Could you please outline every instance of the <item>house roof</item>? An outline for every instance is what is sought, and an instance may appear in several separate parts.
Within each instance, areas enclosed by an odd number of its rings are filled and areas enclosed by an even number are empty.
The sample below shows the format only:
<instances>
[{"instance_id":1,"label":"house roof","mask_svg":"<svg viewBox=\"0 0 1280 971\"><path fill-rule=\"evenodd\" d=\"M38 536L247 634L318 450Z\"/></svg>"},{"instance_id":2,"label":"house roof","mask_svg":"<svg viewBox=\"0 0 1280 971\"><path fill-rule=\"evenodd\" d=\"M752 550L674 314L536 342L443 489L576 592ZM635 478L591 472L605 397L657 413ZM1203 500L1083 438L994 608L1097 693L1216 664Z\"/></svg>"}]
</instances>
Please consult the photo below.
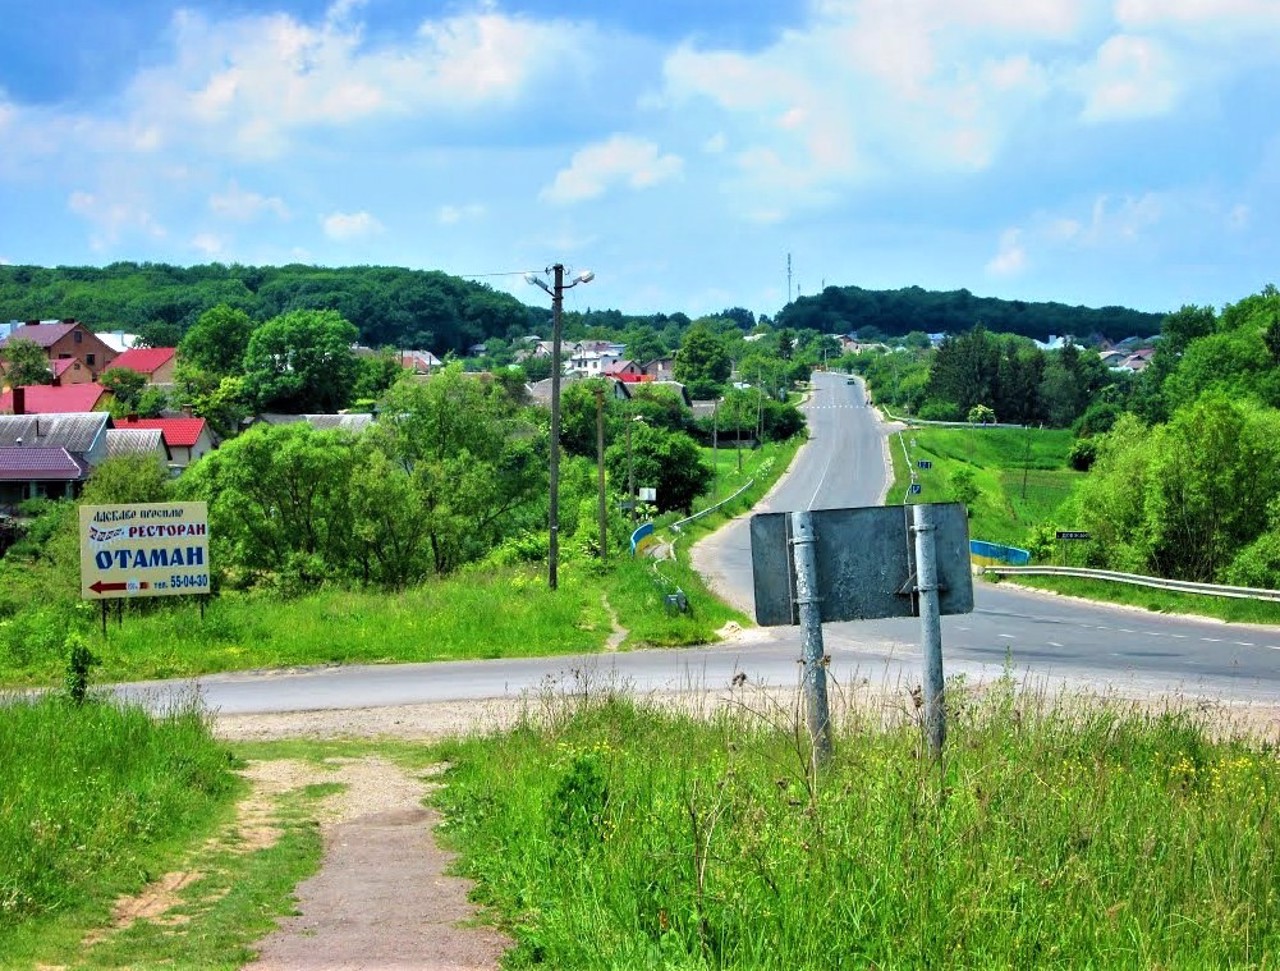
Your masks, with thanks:
<instances>
[{"instance_id":1,"label":"house roof","mask_svg":"<svg viewBox=\"0 0 1280 971\"><path fill-rule=\"evenodd\" d=\"M106 453L108 458L114 458L126 455L160 453L168 458L168 450L165 445L163 433L160 429L120 428L118 429L108 429L106 433Z\"/></svg>"},{"instance_id":2,"label":"house roof","mask_svg":"<svg viewBox=\"0 0 1280 971\"><path fill-rule=\"evenodd\" d=\"M81 454L91 450L108 425L111 416L105 412L42 415L0 415L0 447L17 446L20 440L23 447L39 446L50 447L62 447L74 454Z\"/></svg>"},{"instance_id":3,"label":"house roof","mask_svg":"<svg viewBox=\"0 0 1280 971\"><path fill-rule=\"evenodd\" d=\"M28 414L81 413L91 412L101 401L105 393L103 386L96 383L83 383L64 386L31 385L25 387L24 412ZM12 390L0 393L0 414L12 414L14 407Z\"/></svg>"},{"instance_id":4,"label":"house roof","mask_svg":"<svg viewBox=\"0 0 1280 971\"><path fill-rule=\"evenodd\" d=\"M124 368L146 375L152 374L173 359L177 349L172 347L160 348L140 348L134 347L123 352L111 362L109 369Z\"/></svg>"},{"instance_id":5,"label":"house roof","mask_svg":"<svg viewBox=\"0 0 1280 971\"><path fill-rule=\"evenodd\" d=\"M50 361L50 367L55 379L59 378L69 370L82 363L74 358L60 358Z\"/></svg>"},{"instance_id":6,"label":"house roof","mask_svg":"<svg viewBox=\"0 0 1280 971\"><path fill-rule=\"evenodd\" d=\"M16 328L0 343L1 347L10 340L29 340L44 348L50 347L69 332L79 326L75 321L65 322L30 324L25 324L21 327Z\"/></svg>"},{"instance_id":7,"label":"house roof","mask_svg":"<svg viewBox=\"0 0 1280 971\"><path fill-rule=\"evenodd\" d=\"M72 457L64 447L22 446L0 448L0 480L14 481L47 480L75 481L84 477L87 469Z\"/></svg>"},{"instance_id":8,"label":"house roof","mask_svg":"<svg viewBox=\"0 0 1280 971\"><path fill-rule=\"evenodd\" d=\"M207 426L204 418L140 418L132 416L117 420L117 427L128 429L156 429L163 432L165 441L169 447L194 447Z\"/></svg>"}]
</instances>

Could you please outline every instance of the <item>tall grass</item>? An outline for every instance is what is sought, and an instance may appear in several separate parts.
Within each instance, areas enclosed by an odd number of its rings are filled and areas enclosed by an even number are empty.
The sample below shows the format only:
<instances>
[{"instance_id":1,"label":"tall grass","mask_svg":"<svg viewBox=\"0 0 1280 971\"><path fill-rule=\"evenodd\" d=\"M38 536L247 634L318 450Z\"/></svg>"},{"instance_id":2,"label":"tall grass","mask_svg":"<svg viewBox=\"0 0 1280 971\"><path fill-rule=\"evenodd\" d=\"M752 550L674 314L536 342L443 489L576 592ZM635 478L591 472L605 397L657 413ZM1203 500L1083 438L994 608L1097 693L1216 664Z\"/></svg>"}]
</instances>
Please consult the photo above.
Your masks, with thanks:
<instances>
[{"instance_id":1,"label":"tall grass","mask_svg":"<svg viewBox=\"0 0 1280 971\"><path fill-rule=\"evenodd\" d=\"M206 719L193 705L156 719L137 707L91 700L77 707L58 695L38 698L9 697L0 699L0 896L0 955L7 935L23 921L47 918L78 908L95 907L104 912L115 893L144 884L158 848L169 841L179 841L204 827L237 790L227 751L212 739Z\"/></svg>"},{"instance_id":2,"label":"tall grass","mask_svg":"<svg viewBox=\"0 0 1280 971\"><path fill-rule=\"evenodd\" d=\"M949 748L941 766L921 758L921 732L908 721L884 728L878 711L843 725L831 766L816 780L790 713L762 718L739 711L695 719L611 698L529 722L496 741L452 742L441 751L453 765L438 798L447 816L446 833L464 852L464 869L518 937L510 967L607 968L1225 967L1274 966L1280 953L1280 770L1273 752L1238 741L1213 742L1208 726L1177 710L1156 714L1089 703L1067 705L1030 702L1005 684L985 700L963 699L954 713Z\"/></svg>"}]
</instances>

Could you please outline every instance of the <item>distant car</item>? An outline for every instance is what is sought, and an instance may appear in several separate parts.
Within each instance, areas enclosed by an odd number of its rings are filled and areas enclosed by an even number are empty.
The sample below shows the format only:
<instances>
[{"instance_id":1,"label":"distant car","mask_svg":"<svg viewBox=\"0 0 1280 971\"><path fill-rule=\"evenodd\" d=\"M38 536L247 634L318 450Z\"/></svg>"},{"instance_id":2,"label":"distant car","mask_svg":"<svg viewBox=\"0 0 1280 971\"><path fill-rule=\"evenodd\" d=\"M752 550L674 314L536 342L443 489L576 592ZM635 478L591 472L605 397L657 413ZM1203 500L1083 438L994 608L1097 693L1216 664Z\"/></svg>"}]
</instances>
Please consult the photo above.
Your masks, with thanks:
<instances>
[{"instance_id":1,"label":"distant car","mask_svg":"<svg viewBox=\"0 0 1280 971\"><path fill-rule=\"evenodd\" d=\"M846 379L846 384L851 385L856 384L856 380L853 376Z\"/></svg>"}]
</instances>

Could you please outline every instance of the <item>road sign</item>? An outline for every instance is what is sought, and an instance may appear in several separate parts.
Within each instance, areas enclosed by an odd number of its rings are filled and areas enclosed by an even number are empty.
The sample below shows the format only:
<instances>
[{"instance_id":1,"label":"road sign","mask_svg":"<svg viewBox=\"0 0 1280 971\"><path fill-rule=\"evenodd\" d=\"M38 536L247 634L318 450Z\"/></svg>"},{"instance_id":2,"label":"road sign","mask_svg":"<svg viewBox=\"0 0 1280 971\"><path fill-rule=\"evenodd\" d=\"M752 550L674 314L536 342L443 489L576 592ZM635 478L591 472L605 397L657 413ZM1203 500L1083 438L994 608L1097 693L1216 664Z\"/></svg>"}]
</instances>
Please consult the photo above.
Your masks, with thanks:
<instances>
[{"instance_id":1,"label":"road sign","mask_svg":"<svg viewBox=\"0 0 1280 971\"><path fill-rule=\"evenodd\" d=\"M915 551L908 525L911 506L890 506L815 511L811 513L816 538L817 588L822 622L917 616ZM750 522L757 622L764 626L796 624L795 582L792 558L789 513L754 514ZM973 608L972 577L970 572L967 516L961 503L934 504L940 604L942 614L969 613Z\"/></svg>"},{"instance_id":2,"label":"road sign","mask_svg":"<svg viewBox=\"0 0 1280 971\"><path fill-rule=\"evenodd\" d=\"M913 495L922 493L922 484L918 482L912 482L909 487L908 492Z\"/></svg>"},{"instance_id":3,"label":"road sign","mask_svg":"<svg viewBox=\"0 0 1280 971\"><path fill-rule=\"evenodd\" d=\"M208 549L207 504L202 502L80 506L81 599L99 600L135 597L210 593L210 575Z\"/></svg>"},{"instance_id":4,"label":"road sign","mask_svg":"<svg viewBox=\"0 0 1280 971\"><path fill-rule=\"evenodd\" d=\"M932 468L932 464L931 460L926 460L922 459L917 461L918 468L924 470L928 470Z\"/></svg>"},{"instance_id":5,"label":"road sign","mask_svg":"<svg viewBox=\"0 0 1280 971\"><path fill-rule=\"evenodd\" d=\"M1090 532L1076 530L1058 530L1055 537L1059 540L1090 540Z\"/></svg>"},{"instance_id":6,"label":"road sign","mask_svg":"<svg viewBox=\"0 0 1280 971\"><path fill-rule=\"evenodd\" d=\"M642 487L638 489L638 496L641 501L650 502L656 502L656 488L652 487Z\"/></svg>"}]
</instances>

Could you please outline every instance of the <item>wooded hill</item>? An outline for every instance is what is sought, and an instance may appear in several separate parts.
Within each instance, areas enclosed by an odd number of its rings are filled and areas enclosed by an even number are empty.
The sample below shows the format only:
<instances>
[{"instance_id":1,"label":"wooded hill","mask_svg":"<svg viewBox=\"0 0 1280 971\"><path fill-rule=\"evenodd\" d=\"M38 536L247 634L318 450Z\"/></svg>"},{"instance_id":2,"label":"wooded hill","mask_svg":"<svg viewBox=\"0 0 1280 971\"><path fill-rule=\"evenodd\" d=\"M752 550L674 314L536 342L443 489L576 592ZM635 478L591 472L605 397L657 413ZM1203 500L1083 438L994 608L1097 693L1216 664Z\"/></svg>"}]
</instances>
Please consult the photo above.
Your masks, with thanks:
<instances>
[{"instance_id":1,"label":"wooded hill","mask_svg":"<svg viewBox=\"0 0 1280 971\"><path fill-rule=\"evenodd\" d=\"M809 328L828 333L854 333L869 327L881 336L901 336L913 331L958 334L980 325L991 332L1010 333L1044 341L1051 335L1072 335L1082 342L1097 334L1116 342L1130 336L1146 337L1159 333L1164 314L1142 312L1115 306L1095 309L1052 302L1030 302L975 296L966 289L946 292L930 291L915 286L889 291L865 290L855 286L828 286L821 294L798 298L779 313L775 325L797 330Z\"/></svg>"},{"instance_id":2,"label":"wooded hill","mask_svg":"<svg viewBox=\"0 0 1280 971\"><path fill-rule=\"evenodd\" d=\"M96 330L142 331L169 327L173 343L209 308L224 303L261 322L294 310L333 309L356 326L361 343L375 347L415 348L464 355L471 345L493 338L512 340L529 334L550 335L550 305L541 298L529 305L507 293L441 272L374 266L331 268L293 264L279 267L212 264L184 267L162 264L121 262L102 267L0 266L0 320L77 318ZM870 329L888 337L915 331L961 333L981 323L986 329L1044 339L1051 334L1071 334L1082 340L1096 334L1116 340L1133 335L1157 334L1163 316L1115 307L1098 309L977 297L967 291L937 292L914 287L888 292L833 286L814 297L801 297L778 313L774 327L838 334ZM683 329L690 321L684 313L629 315L613 309L565 314L566 338L606 331L619 335L630 328ZM758 323L751 312L735 307L716 315L730 318L747 333Z\"/></svg>"}]
</instances>

